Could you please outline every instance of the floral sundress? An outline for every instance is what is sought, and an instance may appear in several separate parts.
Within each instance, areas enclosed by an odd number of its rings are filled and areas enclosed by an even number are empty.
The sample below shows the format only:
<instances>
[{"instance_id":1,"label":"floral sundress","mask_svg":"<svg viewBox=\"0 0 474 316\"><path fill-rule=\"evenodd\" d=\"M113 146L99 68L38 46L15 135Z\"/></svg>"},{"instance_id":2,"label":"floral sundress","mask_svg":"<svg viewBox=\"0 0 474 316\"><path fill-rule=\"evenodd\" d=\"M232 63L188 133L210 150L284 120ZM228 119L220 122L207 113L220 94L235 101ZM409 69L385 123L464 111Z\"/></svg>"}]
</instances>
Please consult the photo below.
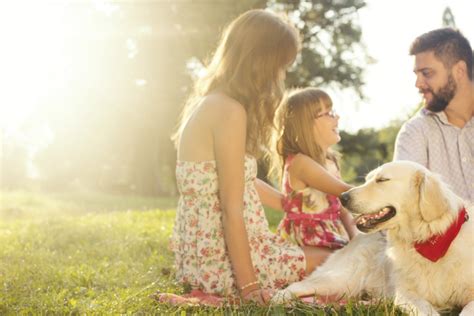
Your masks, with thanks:
<instances>
[{"instance_id":1,"label":"floral sundress","mask_svg":"<svg viewBox=\"0 0 474 316\"><path fill-rule=\"evenodd\" d=\"M311 246L326 247L332 249L337 249L341 248L349 242L349 236L340 218L342 206L337 196L327 194L310 187L307 187L302 190L293 190L290 185L288 169L294 156L289 156L285 162L283 178L283 190L284 196L283 207L285 212L285 216L279 224L278 231L283 238L301 246ZM337 176L337 169L331 172Z\"/></svg>"},{"instance_id":2,"label":"floral sundress","mask_svg":"<svg viewBox=\"0 0 474 316\"><path fill-rule=\"evenodd\" d=\"M171 240L171 248L175 253L176 276L178 281L189 284L192 288L219 295L234 295L238 293L226 247L222 222L222 215L218 195L218 179L215 161L194 162L178 161L176 169L177 184L180 194L173 234ZM257 170L256 158L246 155L245 162L244 219L249 240L252 263L257 277L263 287L276 289L301 279L305 274L306 263L304 254L301 248L270 232L267 220L255 186Z\"/></svg>"}]
</instances>

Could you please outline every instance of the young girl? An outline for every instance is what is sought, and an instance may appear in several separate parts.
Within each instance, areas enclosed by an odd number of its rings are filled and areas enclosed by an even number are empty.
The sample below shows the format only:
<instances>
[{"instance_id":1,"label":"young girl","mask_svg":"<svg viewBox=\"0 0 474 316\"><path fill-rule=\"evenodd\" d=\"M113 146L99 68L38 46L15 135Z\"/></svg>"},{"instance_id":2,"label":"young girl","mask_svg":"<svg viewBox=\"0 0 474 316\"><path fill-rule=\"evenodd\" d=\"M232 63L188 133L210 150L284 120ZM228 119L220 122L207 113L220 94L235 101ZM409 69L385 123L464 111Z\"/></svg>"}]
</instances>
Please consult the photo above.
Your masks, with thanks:
<instances>
[{"instance_id":1,"label":"young girl","mask_svg":"<svg viewBox=\"0 0 474 316\"><path fill-rule=\"evenodd\" d=\"M280 114L282 129L282 134L278 141L277 150L279 158L283 165L282 190L284 194L283 207L285 215L279 226L278 230L281 236L301 246L312 246L315 252L320 253L320 258L322 262L329 253L327 249L337 249L343 247L357 232L351 216L341 205L338 196L352 187L340 180L339 168L336 153L329 148L340 141L340 136L338 130L338 121L339 117L332 108L332 102L329 96L321 90L313 88L307 88L291 93L280 109Z\"/></svg>"},{"instance_id":2,"label":"young girl","mask_svg":"<svg viewBox=\"0 0 474 316\"><path fill-rule=\"evenodd\" d=\"M268 148L275 111L283 95L286 69L296 57L299 47L299 35L295 28L279 16L264 10L250 10L233 21L225 31L204 77L198 80L194 93L187 103L175 137L178 153L176 171L177 183L180 195L172 241L178 280L204 292L226 296L239 294L243 300L259 303L268 302L272 290L300 279L306 271L313 271L315 261L312 254L270 232L262 204L281 206L279 195L268 186L256 179L257 167L256 160L262 148Z\"/></svg>"}]
</instances>

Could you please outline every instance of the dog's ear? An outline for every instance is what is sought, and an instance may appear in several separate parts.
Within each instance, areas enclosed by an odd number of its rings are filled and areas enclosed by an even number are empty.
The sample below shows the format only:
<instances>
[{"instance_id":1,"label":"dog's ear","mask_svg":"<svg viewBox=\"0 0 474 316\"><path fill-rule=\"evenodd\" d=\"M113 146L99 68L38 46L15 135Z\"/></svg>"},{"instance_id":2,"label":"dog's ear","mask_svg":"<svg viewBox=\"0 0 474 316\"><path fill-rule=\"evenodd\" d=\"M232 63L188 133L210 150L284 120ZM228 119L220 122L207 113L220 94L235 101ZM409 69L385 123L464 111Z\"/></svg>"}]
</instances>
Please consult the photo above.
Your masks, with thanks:
<instances>
[{"instance_id":1,"label":"dog's ear","mask_svg":"<svg viewBox=\"0 0 474 316\"><path fill-rule=\"evenodd\" d=\"M448 202L442 189L441 183L439 181L436 177L432 175L422 171L417 171L415 175L415 186L418 190L419 202L419 207L420 213L424 221L430 222L438 218L444 214L448 209Z\"/></svg>"}]
</instances>

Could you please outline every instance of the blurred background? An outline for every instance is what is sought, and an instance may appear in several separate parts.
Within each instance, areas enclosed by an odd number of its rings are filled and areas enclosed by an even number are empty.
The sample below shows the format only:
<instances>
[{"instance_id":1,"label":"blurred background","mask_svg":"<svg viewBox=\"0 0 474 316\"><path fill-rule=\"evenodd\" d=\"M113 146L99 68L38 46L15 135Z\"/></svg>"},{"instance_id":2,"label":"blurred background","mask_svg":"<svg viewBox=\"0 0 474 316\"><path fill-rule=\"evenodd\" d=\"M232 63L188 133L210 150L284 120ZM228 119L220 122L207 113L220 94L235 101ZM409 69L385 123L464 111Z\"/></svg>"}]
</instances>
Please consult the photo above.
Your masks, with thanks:
<instances>
[{"instance_id":1,"label":"blurred background","mask_svg":"<svg viewBox=\"0 0 474 316\"><path fill-rule=\"evenodd\" d=\"M236 16L250 8L265 8L287 14L302 32L304 46L300 55L287 77L287 87L314 86L328 89L339 113L342 140L337 149L343 154L343 179L353 183L361 182L368 171L392 158L394 140L402 122L415 113L419 107L420 99L414 86L413 64L408 52L409 45L415 37L432 29L444 26L458 26L473 44L470 1L466 1L284 0L162 0L109 1L105 0L79 1L11 1L0 2L0 33L2 51L0 61L0 160L0 189L48 192L101 192L115 194L150 196L176 196L174 173L176 155L170 137L194 79L202 74L203 66L216 46L221 30ZM261 175L264 178L265 166L262 162Z\"/></svg>"}]
</instances>

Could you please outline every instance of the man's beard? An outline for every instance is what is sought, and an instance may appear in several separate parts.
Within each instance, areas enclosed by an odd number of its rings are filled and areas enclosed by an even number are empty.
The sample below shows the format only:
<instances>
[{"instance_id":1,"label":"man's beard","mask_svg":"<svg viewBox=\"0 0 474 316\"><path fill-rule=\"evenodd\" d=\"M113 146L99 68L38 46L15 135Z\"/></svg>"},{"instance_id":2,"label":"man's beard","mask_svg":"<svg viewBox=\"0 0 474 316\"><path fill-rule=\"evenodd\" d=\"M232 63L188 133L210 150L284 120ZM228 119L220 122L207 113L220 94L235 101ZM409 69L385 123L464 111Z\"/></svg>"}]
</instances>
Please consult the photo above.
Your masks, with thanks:
<instances>
[{"instance_id":1,"label":"man's beard","mask_svg":"<svg viewBox=\"0 0 474 316\"><path fill-rule=\"evenodd\" d=\"M437 92L439 93L434 93L434 91L430 89L427 91L430 91L432 95L432 100L425 105L425 108L433 112L440 112L444 110L448 105L453 98L456 92L457 88L456 84L451 73L448 77L448 82Z\"/></svg>"}]
</instances>

